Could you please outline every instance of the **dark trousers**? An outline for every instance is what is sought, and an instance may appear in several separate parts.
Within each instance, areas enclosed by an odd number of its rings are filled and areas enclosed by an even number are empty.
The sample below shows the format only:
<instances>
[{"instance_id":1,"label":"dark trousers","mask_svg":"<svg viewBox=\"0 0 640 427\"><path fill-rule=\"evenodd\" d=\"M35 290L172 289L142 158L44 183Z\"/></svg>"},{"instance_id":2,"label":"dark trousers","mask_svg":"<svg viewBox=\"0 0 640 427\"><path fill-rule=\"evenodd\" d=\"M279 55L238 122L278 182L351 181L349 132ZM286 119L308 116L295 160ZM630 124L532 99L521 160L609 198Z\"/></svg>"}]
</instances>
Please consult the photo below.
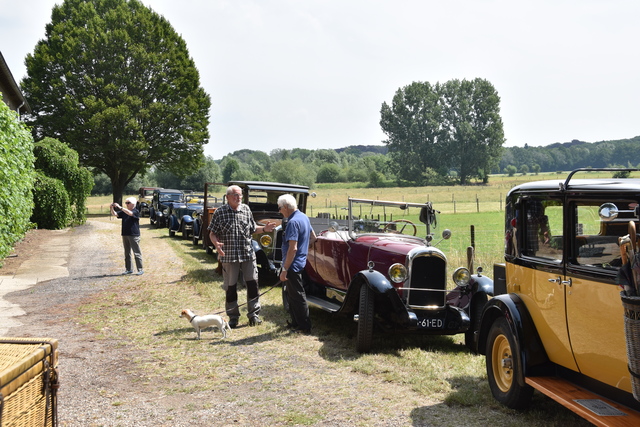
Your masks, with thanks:
<instances>
[{"instance_id":1,"label":"dark trousers","mask_svg":"<svg viewBox=\"0 0 640 427\"><path fill-rule=\"evenodd\" d=\"M306 298L306 294L302 282L302 272L294 272L289 270L287 273L287 282L286 286L289 303L289 310L294 325L303 330L309 330L311 327L311 323L309 315L309 310Z\"/></svg>"},{"instance_id":2,"label":"dark trousers","mask_svg":"<svg viewBox=\"0 0 640 427\"><path fill-rule=\"evenodd\" d=\"M247 293L247 304L248 310L247 317L250 319L259 315L261 307L259 300L259 287L257 281L250 280L246 281ZM226 312L229 317L237 319L240 317L240 313L238 303L237 284L228 287L226 291Z\"/></svg>"}]
</instances>

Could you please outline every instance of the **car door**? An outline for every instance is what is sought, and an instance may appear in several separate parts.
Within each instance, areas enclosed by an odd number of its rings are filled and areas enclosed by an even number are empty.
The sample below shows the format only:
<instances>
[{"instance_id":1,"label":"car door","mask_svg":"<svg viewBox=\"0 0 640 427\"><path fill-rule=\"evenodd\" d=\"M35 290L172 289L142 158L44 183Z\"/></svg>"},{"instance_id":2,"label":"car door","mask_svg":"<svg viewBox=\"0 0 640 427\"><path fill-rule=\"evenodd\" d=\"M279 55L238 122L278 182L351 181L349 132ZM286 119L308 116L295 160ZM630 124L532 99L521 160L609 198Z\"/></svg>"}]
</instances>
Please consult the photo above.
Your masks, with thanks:
<instances>
[{"instance_id":1,"label":"car door","mask_svg":"<svg viewBox=\"0 0 640 427\"><path fill-rule=\"evenodd\" d=\"M565 244L563 203L561 198L542 195L526 196L521 200L519 217L520 255L515 265L508 265L507 277L509 277L511 289L519 294L525 303L534 322L550 361L571 369L577 369L572 354L566 322L565 303L564 256L563 249Z\"/></svg>"},{"instance_id":2,"label":"car door","mask_svg":"<svg viewBox=\"0 0 640 427\"><path fill-rule=\"evenodd\" d=\"M618 237L627 234L627 227L635 204L634 200L616 201L621 212L619 217L610 221L603 221L598 215L598 207L611 200L597 199L573 200L568 203L571 223L569 228L573 233L565 280L571 284L565 288L566 296L567 322L571 345L579 372L609 385L631 391L631 387L627 363L623 309L620 297L620 289L616 282L616 274L621 263Z\"/></svg>"},{"instance_id":3,"label":"car door","mask_svg":"<svg viewBox=\"0 0 640 427\"><path fill-rule=\"evenodd\" d=\"M325 231L319 235L317 240L313 246L313 255L311 260L317 276L314 280L337 289L346 289L350 281L348 270L349 255L349 250L348 235L342 231Z\"/></svg>"}]
</instances>

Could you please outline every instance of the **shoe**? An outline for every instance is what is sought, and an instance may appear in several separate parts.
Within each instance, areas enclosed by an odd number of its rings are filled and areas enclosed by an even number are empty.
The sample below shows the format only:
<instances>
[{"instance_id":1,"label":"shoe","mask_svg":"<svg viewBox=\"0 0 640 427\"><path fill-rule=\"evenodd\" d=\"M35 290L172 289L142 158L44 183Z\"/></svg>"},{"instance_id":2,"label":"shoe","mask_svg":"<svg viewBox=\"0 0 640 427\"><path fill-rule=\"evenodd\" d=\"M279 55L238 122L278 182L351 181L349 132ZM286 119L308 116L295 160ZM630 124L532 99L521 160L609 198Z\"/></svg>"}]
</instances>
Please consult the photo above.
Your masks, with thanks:
<instances>
[{"instance_id":1,"label":"shoe","mask_svg":"<svg viewBox=\"0 0 640 427\"><path fill-rule=\"evenodd\" d=\"M237 328L238 324L238 319L236 318L230 318L228 324L231 329L233 329Z\"/></svg>"},{"instance_id":2,"label":"shoe","mask_svg":"<svg viewBox=\"0 0 640 427\"><path fill-rule=\"evenodd\" d=\"M290 322L288 319L286 322L286 327L289 329L298 329L298 325L296 323Z\"/></svg>"},{"instance_id":3,"label":"shoe","mask_svg":"<svg viewBox=\"0 0 640 427\"><path fill-rule=\"evenodd\" d=\"M143 275L144 273L144 272L141 268L139 271L138 269L137 275Z\"/></svg>"},{"instance_id":4,"label":"shoe","mask_svg":"<svg viewBox=\"0 0 640 427\"><path fill-rule=\"evenodd\" d=\"M249 319L249 326L256 326L261 324L262 322L262 321L258 316L254 316Z\"/></svg>"},{"instance_id":5,"label":"shoe","mask_svg":"<svg viewBox=\"0 0 640 427\"><path fill-rule=\"evenodd\" d=\"M127 270L121 274L125 275L129 275L133 273L133 271L129 270Z\"/></svg>"}]
</instances>

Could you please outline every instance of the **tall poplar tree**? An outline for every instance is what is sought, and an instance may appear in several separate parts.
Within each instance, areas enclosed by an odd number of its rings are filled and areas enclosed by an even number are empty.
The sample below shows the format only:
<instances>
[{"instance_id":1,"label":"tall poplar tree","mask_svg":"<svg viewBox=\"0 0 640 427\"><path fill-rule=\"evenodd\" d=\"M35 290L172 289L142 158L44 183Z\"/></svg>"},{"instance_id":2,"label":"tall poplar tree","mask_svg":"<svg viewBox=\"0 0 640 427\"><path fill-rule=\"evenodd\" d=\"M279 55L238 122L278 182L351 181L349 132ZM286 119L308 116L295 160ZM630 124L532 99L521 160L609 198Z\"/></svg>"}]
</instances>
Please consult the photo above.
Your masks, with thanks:
<instances>
[{"instance_id":1,"label":"tall poplar tree","mask_svg":"<svg viewBox=\"0 0 640 427\"><path fill-rule=\"evenodd\" d=\"M184 42L166 19L145 6L139 0L67 0L53 7L51 22L46 27L46 36L26 58L27 76L22 82L22 89L34 113L28 120L36 139L51 137L64 142L79 153L81 165L94 168L110 177L115 201L120 201L125 187L137 174L143 173L152 166L179 173L195 170L203 163L203 146L208 140L210 98L200 86L199 74Z\"/></svg>"}]
</instances>

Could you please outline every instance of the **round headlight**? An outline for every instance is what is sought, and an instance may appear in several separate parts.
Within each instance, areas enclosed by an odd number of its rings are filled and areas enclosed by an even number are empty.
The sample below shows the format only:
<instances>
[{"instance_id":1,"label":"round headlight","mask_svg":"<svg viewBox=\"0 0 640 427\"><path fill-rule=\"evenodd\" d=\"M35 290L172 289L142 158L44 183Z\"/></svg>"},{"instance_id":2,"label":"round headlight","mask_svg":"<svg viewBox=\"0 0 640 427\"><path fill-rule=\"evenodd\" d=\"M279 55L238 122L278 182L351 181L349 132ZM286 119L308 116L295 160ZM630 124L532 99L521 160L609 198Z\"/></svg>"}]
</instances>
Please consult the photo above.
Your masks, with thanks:
<instances>
[{"instance_id":1,"label":"round headlight","mask_svg":"<svg viewBox=\"0 0 640 427\"><path fill-rule=\"evenodd\" d=\"M270 247L272 243L272 238L270 235L266 234L260 237L259 242L262 247Z\"/></svg>"},{"instance_id":2,"label":"round headlight","mask_svg":"<svg viewBox=\"0 0 640 427\"><path fill-rule=\"evenodd\" d=\"M399 283L404 282L407 278L407 270L405 266L396 262L395 264L391 265L388 272L389 277L392 282Z\"/></svg>"},{"instance_id":3,"label":"round headlight","mask_svg":"<svg viewBox=\"0 0 640 427\"><path fill-rule=\"evenodd\" d=\"M468 269L463 267L459 267L454 271L453 275L453 279L454 283L458 286L466 286L469 284L471 275Z\"/></svg>"}]
</instances>

